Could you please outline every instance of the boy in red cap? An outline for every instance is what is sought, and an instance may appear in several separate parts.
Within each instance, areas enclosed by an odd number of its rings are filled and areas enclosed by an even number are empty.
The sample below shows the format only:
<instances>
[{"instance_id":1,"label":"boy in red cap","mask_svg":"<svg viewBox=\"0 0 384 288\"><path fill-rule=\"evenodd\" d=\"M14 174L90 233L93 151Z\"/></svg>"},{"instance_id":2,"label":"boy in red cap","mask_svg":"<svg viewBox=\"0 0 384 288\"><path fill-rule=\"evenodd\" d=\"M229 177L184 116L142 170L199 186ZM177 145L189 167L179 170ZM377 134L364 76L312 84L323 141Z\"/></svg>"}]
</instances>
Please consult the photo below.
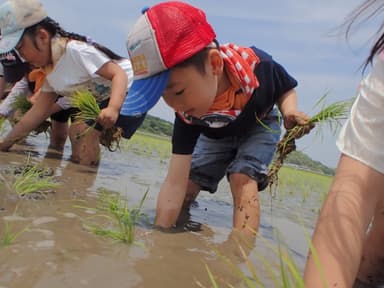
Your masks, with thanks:
<instances>
[{"instance_id":1,"label":"boy in red cap","mask_svg":"<svg viewBox=\"0 0 384 288\"><path fill-rule=\"evenodd\" d=\"M304 124L308 119L308 115L297 111L297 100L295 90L297 83L288 73L265 52L256 48L241 47L233 44L219 46L214 31L201 10L183 2L163 2L143 11L143 15L136 22L128 37L127 48L133 66L135 78L122 109L128 113L143 104L150 109L162 95L167 104L175 110L176 114L172 143L173 147L168 173L159 193L157 205L156 225L167 229L175 225L183 206L188 207L202 189L212 193L216 191L218 183L226 174L230 183L234 204L233 227L249 234L255 234L259 225L259 207L258 192L264 189L268 182L268 167L273 157L280 134L279 114L273 105L278 105L283 117L285 128L291 128L297 124Z\"/></svg>"}]
</instances>

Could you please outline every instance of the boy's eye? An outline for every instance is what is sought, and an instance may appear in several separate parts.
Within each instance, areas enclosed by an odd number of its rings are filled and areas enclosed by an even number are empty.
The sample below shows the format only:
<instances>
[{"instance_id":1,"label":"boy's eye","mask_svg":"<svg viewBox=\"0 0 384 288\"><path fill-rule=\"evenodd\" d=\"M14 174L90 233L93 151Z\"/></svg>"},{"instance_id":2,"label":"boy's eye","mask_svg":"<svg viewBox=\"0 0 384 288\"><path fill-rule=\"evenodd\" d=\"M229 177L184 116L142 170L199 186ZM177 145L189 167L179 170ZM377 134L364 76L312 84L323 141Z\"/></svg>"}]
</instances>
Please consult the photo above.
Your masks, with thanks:
<instances>
[{"instance_id":1,"label":"boy's eye","mask_svg":"<svg viewBox=\"0 0 384 288\"><path fill-rule=\"evenodd\" d=\"M185 89L183 89L181 90L176 92L175 94L178 96L184 93Z\"/></svg>"}]
</instances>

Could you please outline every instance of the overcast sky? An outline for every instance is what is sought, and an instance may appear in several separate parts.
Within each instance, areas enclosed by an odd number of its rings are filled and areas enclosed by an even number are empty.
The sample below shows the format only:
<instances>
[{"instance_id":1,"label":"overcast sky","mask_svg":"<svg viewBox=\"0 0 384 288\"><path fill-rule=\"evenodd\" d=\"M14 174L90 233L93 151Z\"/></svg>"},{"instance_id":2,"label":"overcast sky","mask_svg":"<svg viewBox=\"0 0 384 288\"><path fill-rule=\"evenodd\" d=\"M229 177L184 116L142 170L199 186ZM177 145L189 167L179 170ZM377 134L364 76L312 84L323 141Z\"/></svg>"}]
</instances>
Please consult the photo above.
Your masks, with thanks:
<instances>
[{"instance_id":1,"label":"overcast sky","mask_svg":"<svg viewBox=\"0 0 384 288\"><path fill-rule=\"evenodd\" d=\"M355 0L271 0L266 1L250 0L227 1L223 0L198 0L188 2L205 10L208 20L212 24L221 43L232 42L241 45L254 45L268 52L298 80L299 108L312 116L317 110L312 108L323 94L328 92L327 103L343 100L353 97L362 75L359 68L367 55L371 36L377 27L376 23L368 23L355 32L348 43L338 28L349 12L363 1ZM42 0L49 15L61 24L66 30L86 35L124 56L127 56L125 45L126 36L144 6L149 6L162 1L126 0L93 1L89 0ZM298 142L299 149L306 153L312 158L332 167L336 166L339 154L335 145L336 136L328 133L324 126L322 138L310 135ZM150 114L172 121L174 112L161 101L151 110Z\"/></svg>"}]
</instances>

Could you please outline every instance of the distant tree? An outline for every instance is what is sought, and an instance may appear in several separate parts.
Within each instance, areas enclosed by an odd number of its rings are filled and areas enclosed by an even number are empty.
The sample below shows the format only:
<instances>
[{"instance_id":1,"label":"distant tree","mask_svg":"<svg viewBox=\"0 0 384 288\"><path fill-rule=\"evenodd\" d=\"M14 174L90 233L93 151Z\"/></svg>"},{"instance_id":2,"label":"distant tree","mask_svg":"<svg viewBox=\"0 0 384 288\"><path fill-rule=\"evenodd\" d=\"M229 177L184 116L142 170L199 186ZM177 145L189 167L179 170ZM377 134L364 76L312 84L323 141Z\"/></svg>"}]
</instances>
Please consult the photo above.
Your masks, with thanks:
<instances>
[{"instance_id":1,"label":"distant tree","mask_svg":"<svg viewBox=\"0 0 384 288\"><path fill-rule=\"evenodd\" d=\"M144 131L144 132L165 136L172 136L173 126L174 125L170 122L157 117L151 115L147 115L143 123L139 129L140 131Z\"/></svg>"}]
</instances>

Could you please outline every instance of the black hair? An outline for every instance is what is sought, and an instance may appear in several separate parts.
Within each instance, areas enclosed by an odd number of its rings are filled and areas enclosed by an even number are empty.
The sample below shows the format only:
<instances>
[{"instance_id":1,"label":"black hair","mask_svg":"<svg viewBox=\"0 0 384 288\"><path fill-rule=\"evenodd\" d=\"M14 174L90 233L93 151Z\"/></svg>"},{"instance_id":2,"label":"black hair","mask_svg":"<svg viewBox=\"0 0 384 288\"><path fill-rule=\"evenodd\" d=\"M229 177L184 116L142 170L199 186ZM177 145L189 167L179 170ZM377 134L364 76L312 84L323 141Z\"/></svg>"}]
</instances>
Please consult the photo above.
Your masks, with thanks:
<instances>
[{"instance_id":1,"label":"black hair","mask_svg":"<svg viewBox=\"0 0 384 288\"><path fill-rule=\"evenodd\" d=\"M8 83L15 83L19 81L20 80L31 71L31 67L30 67L29 63L25 62L22 61L19 57L15 50L12 50L12 51L6 54L3 59L0 60L1 64L3 67L4 76L4 80Z\"/></svg>"},{"instance_id":2,"label":"black hair","mask_svg":"<svg viewBox=\"0 0 384 288\"><path fill-rule=\"evenodd\" d=\"M123 58L106 47L93 41L86 37L75 33L65 31L58 23L49 17L47 17L38 23L25 29L23 36L24 35L32 36L32 39L35 46L37 48L36 41L34 37L38 29L39 28L43 28L48 31L51 35L53 37L57 35L71 39L80 41L88 43L92 45L105 54L110 58L114 60L119 60L123 59Z\"/></svg>"},{"instance_id":3,"label":"black hair","mask_svg":"<svg viewBox=\"0 0 384 288\"><path fill-rule=\"evenodd\" d=\"M382 1L372 0L367 0L350 13L344 25L346 29L345 35L347 39L355 26L367 21L371 18L383 12L384 8L384 4ZM376 31L376 35L379 35L371 48L370 52L363 65L363 72L368 65L372 64L374 57L384 50L384 21Z\"/></svg>"},{"instance_id":4,"label":"black hair","mask_svg":"<svg viewBox=\"0 0 384 288\"><path fill-rule=\"evenodd\" d=\"M219 49L219 44L217 40L216 39L212 42L216 45L211 47L212 46L205 47L201 50L189 58L178 64L173 67L176 68L182 68L190 66L194 66L197 70L197 71L203 75L205 75L205 63L208 56L208 54L209 50L214 49Z\"/></svg>"}]
</instances>

